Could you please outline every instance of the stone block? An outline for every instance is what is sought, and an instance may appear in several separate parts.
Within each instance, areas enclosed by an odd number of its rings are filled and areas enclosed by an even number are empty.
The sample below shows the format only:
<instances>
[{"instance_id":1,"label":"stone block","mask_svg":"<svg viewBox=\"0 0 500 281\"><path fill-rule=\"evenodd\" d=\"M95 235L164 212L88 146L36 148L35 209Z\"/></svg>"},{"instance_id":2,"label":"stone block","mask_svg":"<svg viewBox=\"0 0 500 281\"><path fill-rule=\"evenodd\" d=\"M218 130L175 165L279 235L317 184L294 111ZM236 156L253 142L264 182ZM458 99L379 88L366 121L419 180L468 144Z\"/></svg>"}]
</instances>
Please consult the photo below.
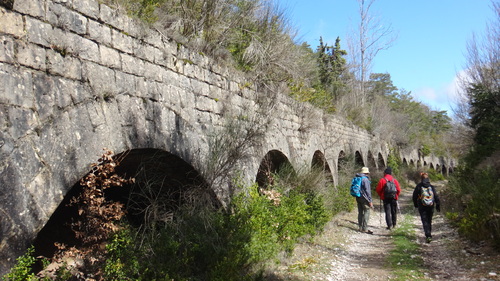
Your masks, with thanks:
<instances>
[{"instance_id":1,"label":"stone block","mask_svg":"<svg viewBox=\"0 0 500 281\"><path fill-rule=\"evenodd\" d=\"M122 69L125 72L132 74L134 74L139 76L143 76L145 70L144 63L141 59L122 53L121 52L120 57L121 57Z\"/></svg>"},{"instance_id":2,"label":"stone block","mask_svg":"<svg viewBox=\"0 0 500 281\"><path fill-rule=\"evenodd\" d=\"M101 66L97 64L88 62L83 62L83 76L87 79L89 84L96 99L101 99L110 94L116 94L117 90L115 82L115 71L106 67Z\"/></svg>"},{"instance_id":3,"label":"stone block","mask_svg":"<svg viewBox=\"0 0 500 281\"><path fill-rule=\"evenodd\" d=\"M25 35L24 30L24 28L23 17L19 14L8 11L0 7L0 18L3 20L0 20L0 33L4 33L12 35L15 37L19 38Z\"/></svg>"},{"instance_id":4,"label":"stone block","mask_svg":"<svg viewBox=\"0 0 500 281\"><path fill-rule=\"evenodd\" d=\"M28 108L34 107L34 101L32 77L32 73L24 68L12 66L8 64L0 63L0 103L13 105Z\"/></svg>"},{"instance_id":5,"label":"stone block","mask_svg":"<svg viewBox=\"0 0 500 281\"><path fill-rule=\"evenodd\" d=\"M9 122L14 125L8 128L8 132L14 139L18 139L24 137L30 133L32 133L34 128L37 127L37 123L36 119L35 114L32 109L28 108L14 107L10 107L8 113L8 118Z\"/></svg>"},{"instance_id":6,"label":"stone block","mask_svg":"<svg viewBox=\"0 0 500 281\"><path fill-rule=\"evenodd\" d=\"M73 85L68 87L69 89L69 94L74 104L80 104L85 101L93 98L93 94L91 91L91 86L90 88L88 84L81 83L78 81L67 81Z\"/></svg>"},{"instance_id":7,"label":"stone block","mask_svg":"<svg viewBox=\"0 0 500 281\"><path fill-rule=\"evenodd\" d=\"M108 67L121 69L121 59L120 55L118 51L114 49L106 47L106 46L101 45L100 44L99 49L101 60L101 64Z\"/></svg>"},{"instance_id":8,"label":"stone block","mask_svg":"<svg viewBox=\"0 0 500 281\"><path fill-rule=\"evenodd\" d=\"M46 10L45 12L46 0L15 0L14 3L13 10L19 12L23 14L26 14L36 18L39 18L43 19L45 16Z\"/></svg>"},{"instance_id":9,"label":"stone block","mask_svg":"<svg viewBox=\"0 0 500 281\"><path fill-rule=\"evenodd\" d=\"M168 41L172 39L166 37L166 36L155 29L147 29L144 31L145 35L143 38L144 41L153 46L159 49L164 49L164 41Z\"/></svg>"},{"instance_id":10,"label":"stone block","mask_svg":"<svg viewBox=\"0 0 500 281\"><path fill-rule=\"evenodd\" d=\"M216 113L220 113L219 108L218 102L208 97L204 96L196 96L195 101L196 101L195 106L196 109L200 111Z\"/></svg>"},{"instance_id":11,"label":"stone block","mask_svg":"<svg viewBox=\"0 0 500 281\"><path fill-rule=\"evenodd\" d=\"M75 0L77 1L73 1L72 7L77 11L88 17L92 18L93 19L98 19L99 15L99 4L97 1L93 0Z\"/></svg>"},{"instance_id":12,"label":"stone block","mask_svg":"<svg viewBox=\"0 0 500 281\"><path fill-rule=\"evenodd\" d=\"M46 67L46 50L43 48L36 45L21 43L17 45L17 59L18 63L38 70L45 71Z\"/></svg>"},{"instance_id":13,"label":"stone block","mask_svg":"<svg viewBox=\"0 0 500 281\"><path fill-rule=\"evenodd\" d=\"M52 26L49 24L36 19L30 17L26 17L26 27L27 37L29 42L41 45L49 48L51 44L50 39L54 38Z\"/></svg>"},{"instance_id":14,"label":"stone block","mask_svg":"<svg viewBox=\"0 0 500 281\"><path fill-rule=\"evenodd\" d=\"M14 39L13 41L11 37L4 36L0 36L0 62L15 63L14 44Z\"/></svg>"},{"instance_id":15,"label":"stone block","mask_svg":"<svg viewBox=\"0 0 500 281\"><path fill-rule=\"evenodd\" d=\"M99 19L109 25L121 31L125 31L126 32L128 30L129 18L127 15L121 13L115 9L113 9L101 3L100 8Z\"/></svg>"},{"instance_id":16,"label":"stone block","mask_svg":"<svg viewBox=\"0 0 500 281\"><path fill-rule=\"evenodd\" d=\"M48 5L46 18L52 25L60 28L66 30L72 31L78 34L86 34L87 18L80 14L71 10L65 6L51 2L49 2Z\"/></svg>"},{"instance_id":17,"label":"stone block","mask_svg":"<svg viewBox=\"0 0 500 281\"><path fill-rule=\"evenodd\" d=\"M33 75L33 86L35 98L35 110L39 118L42 123L52 119L55 113L56 108L55 93L56 89L55 87L53 78L43 73L38 73Z\"/></svg>"},{"instance_id":18,"label":"stone block","mask_svg":"<svg viewBox=\"0 0 500 281\"><path fill-rule=\"evenodd\" d=\"M112 32L112 47L124 53L132 54L133 52L134 41L133 38L125 34L124 33L113 29Z\"/></svg>"},{"instance_id":19,"label":"stone block","mask_svg":"<svg viewBox=\"0 0 500 281\"><path fill-rule=\"evenodd\" d=\"M90 39L91 39L102 44L105 44L107 46L111 46L112 42L111 29L107 26L96 21L90 20L88 22L88 29L87 33Z\"/></svg>"},{"instance_id":20,"label":"stone block","mask_svg":"<svg viewBox=\"0 0 500 281\"><path fill-rule=\"evenodd\" d=\"M209 96L210 94L209 90L210 88L208 84L196 79L192 79L191 82L192 92L196 95L198 95Z\"/></svg>"},{"instance_id":21,"label":"stone block","mask_svg":"<svg viewBox=\"0 0 500 281\"><path fill-rule=\"evenodd\" d=\"M156 81L161 82L163 77L162 76L162 69L160 66L147 62L145 62L144 65L144 71L143 75L148 79L151 79Z\"/></svg>"},{"instance_id":22,"label":"stone block","mask_svg":"<svg viewBox=\"0 0 500 281\"><path fill-rule=\"evenodd\" d=\"M64 56L59 52L49 49L47 52L47 68L49 72L54 74L63 76L71 79L82 80L82 67L81 63L79 59L68 55Z\"/></svg>"},{"instance_id":23,"label":"stone block","mask_svg":"<svg viewBox=\"0 0 500 281\"><path fill-rule=\"evenodd\" d=\"M97 44L95 42L85 38L76 35L70 34L70 35L73 39L71 40L73 44L72 47L74 53L79 57L85 60L88 60L92 62L100 63L99 48Z\"/></svg>"},{"instance_id":24,"label":"stone block","mask_svg":"<svg viewBox=\"0 0 500 281\"><path fill-rule=\"evenodd\" d=\"M54 78L54 91L55 105L60 109L66 109L73 105L72 97L71 92L74 92L74 87L76 86L73 81L63 78L59 77L55 77L57 78Z\"/></svg>"},{"instance_id":25,"label":"stone block","mask_svg":"<svg viewBox=\"0 0 500 281\"><path fill-rule=\"evenodd\" d=\"M136 82L140 77L125 73L121 71L115 71L116 87L116 93L118 94L122 94L137 95L137 82Z\"/></svg>"},{"instance_id":26,"label":"stone block","mask_svg":"<svg viewBox=\"0 0 500 281\"><path fill-rule=\"evenodd\" d=\"M152 46L148 44L143 41L135 40L136 43L134 47L134 55L142 59L150 62L153 63L155 62L155 48Z\"/></svg>"}]
</instances>

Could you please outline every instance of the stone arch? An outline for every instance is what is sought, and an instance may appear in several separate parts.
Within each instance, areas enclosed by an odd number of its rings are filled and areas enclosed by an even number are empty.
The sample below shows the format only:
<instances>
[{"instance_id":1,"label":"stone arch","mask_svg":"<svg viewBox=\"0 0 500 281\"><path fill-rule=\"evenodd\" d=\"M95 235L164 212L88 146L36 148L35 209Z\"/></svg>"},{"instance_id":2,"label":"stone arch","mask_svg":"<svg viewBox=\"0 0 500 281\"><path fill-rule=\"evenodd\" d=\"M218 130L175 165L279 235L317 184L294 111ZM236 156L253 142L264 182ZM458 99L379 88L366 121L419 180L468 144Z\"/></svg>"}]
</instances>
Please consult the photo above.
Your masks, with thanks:
<instances>
[{"instance_id":1,"label":"stone arch","mask_svg":"<svg viewBox=\"0 0 500 281\"><path fill-rule=\"evenodd\" d=\"M408 163L406 159L407 158L403 158L403 162L402 160L403 163L402 163L404 167L408 167Z\"/></svg>"},{"instance_id":2,"label":"stone arch","mask_svg":"<svg viewBox=\"0 0 500 281\"><path fill-rule=\"evenodd\" d=\"M347 157L344 151L342 149L339 153L338 157L337 166L337 172L342 171L345 167L347 163Z\"/></svg>"},{"instance_id":3,"label":"stone arch","mask_svg":"<svg viewBox=\"0 0 500 281\"><path fill-rule=\"evenodd\" d=\"M412 158L410 161L410 166L415 167L416 166L414 161Z\"/></svg>"},{"instance_id":4,"label":"stone arch","mask_svg":"<svg viewBox=\"0 0 500 281\"><path fill-rule=\"evenodd\" d=\"M313 156L311 165L312 169L318 169L324 172L325 177L327 182L334 184L334 180L332 172L324 155L321 151L317 150L314 154Z\"/></svg>"},{"instance_id":5,"label":"stone arch","mask_svg":"<svg viewBox=\"0 0 500 281\"><path fill-rule=\"evenodd\" d=\"M444 175L449 175L447 173L448 169L447 169L446 165L443 164L441 169L442 170L438 172L440 172Z\"/></svg>"},{"instance_id":6,"label":"stone arch","mask_svg":"<svg viewBox=\"0 0 500 281\"><path fill-rule=\"evenodd\" d=\"M256 178L256 181L259 187L265 187L273 183L273 177L272 179L273 174L279 173L279 172L288 167L291 168L292 166L289 160L281 151L275 150L270 150L264 157L260 164Z\"/></svg>"},{"instance_id":7,"label":"stone arch","mask_svg":"<svg viewBox=\"0 0 500 281\"><path fill-rule=\"evenodd\" d=\"M357 167L361 167L365 166L365 164L362 156L360 152L358 151L356 151L355 154L355 164Z\"/></svg>"},{"instance_id":8,"label":"stone arch","mask_svg":"<svg viewBox=\"0 0 500 281\"><path fill-rule=\"evenodd\" d=\"M421 160L417 160L416 165L417 169L422 167Z\"/></svg>"},{"instance_id":9,"label":"stone arch","mask_svg":"<svg viewBox=\"0 0 500 281\"><path fill-rule=\"evenodd\" d=\"M201 202L208 202L216 208L222 207L214 192L196 169L177 155L163 150L145 148L147 149L133 149L117 154L113 158L118 164L115 170L116 174L124 178L134 178L136 182L117 187L112 187L104 191L104 196L109 200L122 203L127 211L126 215L127 219L132 225L139 226L145 223L147 219L166 222L171 219L172 215L182 204L187 203L194 197ZM71 199L79 195L84 190L79 180L69 191L45 225L38 233L33 243L38 256L52 257L57 249L53 242L63 243L69 247L76 246L78 242L70 225L71 221L79 217L77 206L69 204ZM154 215L145 210L151 206L152 200L160 206L155 211Z\"/></svg>"},{"instance_id":10,"label":"stone arch","mask_svg":"<svg viewBox=\"0 0 500 281\"><path fill-rule=\"evenodd\" d=\"M378 169L381 170L385 167L386 167L385 161L383 157L382 153L379 152L378 155Z\"/></svg>"},{"instance_id":11,"label":"stone arch","mask_svg":"<svg viewBox=\"0 0 500 281\"><path fill-rule=\"evenodd\" d=\"M374 157L372 152L370 151L368 151L367 160L367 167L371 170L375 170L377 168L377 164Z\"/></svg>"},{"instance_id":12,"label":"stone arch","mask_svg":"<svg viewBox=\"0 0 500 281\"><path fill-rule=\"evenodd\" d=\"M434 170L435 168L434 169L434 164L432 163L430 163L429 168L430 169Z\"/></svg>"}]
</instances>

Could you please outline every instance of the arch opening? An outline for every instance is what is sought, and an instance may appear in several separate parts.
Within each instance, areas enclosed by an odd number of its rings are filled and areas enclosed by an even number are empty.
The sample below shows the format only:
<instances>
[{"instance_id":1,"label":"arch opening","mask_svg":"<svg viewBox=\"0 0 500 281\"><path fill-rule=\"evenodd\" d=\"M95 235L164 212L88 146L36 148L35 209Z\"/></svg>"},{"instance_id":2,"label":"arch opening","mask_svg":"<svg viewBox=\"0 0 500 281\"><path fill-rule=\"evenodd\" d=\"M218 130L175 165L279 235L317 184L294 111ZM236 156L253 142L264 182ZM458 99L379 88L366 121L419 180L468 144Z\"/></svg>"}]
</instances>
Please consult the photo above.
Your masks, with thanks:
<instances>
[{"instance_id":1,"label":"arch opening","mask_svg":"<svg viewBox=\"0 0 500 281\"><path fill-rule=\"evenodd\" d=\"M116 175L123 178L134 178L135 182L125 183L121 186L113 186L103 191L103 196L107 202L117 202L123 205L126 211L125 218L133 226L138 227L153 223L166 223L172 220L176 211L185 204L194 204L193 202L204 204L217 208L221 206L214 192L196 170L189 164L179 157L166 151L154 149L134 149L113 156L114 161L118 163L115 170ZM44 227L40 231L34 241L35 255L39 256L52 257L58 249L54 244L55 242L64 244L68 247L79 247L83 244L75 234L74 223L81 219L79 215L79 203L70 203L82 193L84 187L79 180L69 191Z\"/></svg>"},{"instance_id":2,"label":"arch opening","mask_svg":"<svg viewBox=\"0 0 500 281\"><path fill-rule=\"evenodd\" d=\"M325 177L326 182L329 183L334 183L334 179L330 168L323 153L318 150L314 153L311 165L313 170L317 170L322 171Z\"/></svg>"},{"instance_id":3,"label":"arch opening","mask_svg":"<svg viewBox=\"0 0 500 281\"><path fill-rule=\"evenodd\" d=\"M386 167L386 165L383 157L381 153L379 151L378 156L378 169L381 170Z\"/></svg>"},{"instance_id":4,"label":"arch opening","mask_svg":"<svg viewBox=\"0 0 500 281\"><path fill-rule=\"evenodd\" d=\"M281 173L286 167L291 169L292 165L286 156L281 152L277 150L270 150L264 157L260 164L256 178L256 181L259 187L266 187L274 183L273 175Z\"/></svg>"},{"instance_id":5,"label":"arch opening","mask_svg":"<svg viewBox=\"0 0 500 281\"><path fill-rule=\"evenodd\" d=\"M363 158L360 152L358 151L356 151L355 154L355 162L356 168L361 168L361 167L365 166Z\"/></svg>"}]
</instances>

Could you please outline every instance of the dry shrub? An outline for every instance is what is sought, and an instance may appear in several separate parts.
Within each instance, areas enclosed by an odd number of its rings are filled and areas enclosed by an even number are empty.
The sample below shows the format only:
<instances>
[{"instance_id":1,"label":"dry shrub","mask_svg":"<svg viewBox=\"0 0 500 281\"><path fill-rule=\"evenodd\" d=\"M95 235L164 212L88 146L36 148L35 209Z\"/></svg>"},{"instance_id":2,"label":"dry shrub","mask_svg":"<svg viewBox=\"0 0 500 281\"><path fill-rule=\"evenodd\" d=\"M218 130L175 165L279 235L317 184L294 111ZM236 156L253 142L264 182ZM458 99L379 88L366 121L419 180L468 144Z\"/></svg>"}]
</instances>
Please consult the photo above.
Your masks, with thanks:
<instances>
[{"instance_id":1,"label":"dry shrub","mask_svg":"<svg viewBox=\"0 0 500 281\"><path fill-rule=\"evenodd\" d=\"M106 149L96 164L92 164L92 168L91 172L81 179L80 184L83 188L80 194L71 200L70 205L77 207L79 218L71 223L72 228L78 241L76 247L68 247L64 244L56 243L58 250L51 262L38 276L53 279L72 276L71 280L103 280L101 269L106 259L105 244L112 234L120 229L118 222L125 214L123 203L108 201L104 196L104 191L109 188L122 186L134 182L134 179L125 179L119 176L114 172L118 164L112 157L113 153ZM87 279L91 274L94 279Z\"/></svg>"}]
</instances>

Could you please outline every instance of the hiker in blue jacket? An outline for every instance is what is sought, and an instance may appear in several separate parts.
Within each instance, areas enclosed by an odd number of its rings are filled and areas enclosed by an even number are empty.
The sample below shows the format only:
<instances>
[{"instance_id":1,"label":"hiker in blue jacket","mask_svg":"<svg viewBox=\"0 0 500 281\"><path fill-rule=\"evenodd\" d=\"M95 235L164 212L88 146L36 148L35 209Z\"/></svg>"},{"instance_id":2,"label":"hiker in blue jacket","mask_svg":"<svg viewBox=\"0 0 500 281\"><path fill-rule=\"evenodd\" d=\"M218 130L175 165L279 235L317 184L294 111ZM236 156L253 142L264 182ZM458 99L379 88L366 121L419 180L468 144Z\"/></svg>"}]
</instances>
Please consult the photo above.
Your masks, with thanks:
<instances>
[{"instance_id":1,"label":"hiker in blue jacket","mask_svg":"<svg viewBox=\"0 0 500 281\"><path fill-rule=\"evenodd\" d=\"M360 190L361 196L356 198L358 209L358 221L359 231L365 233L372 234L373 232L368 229L368 223L370 215L370 208L373 208L370 183L369 176L369 170L367 167L363 167L360 172L356 174L356 177L362 177L361 188Z\"/></svg>"},{"instance_id":2,"label":"hiker in blue jacket","mask_svg":"<svg viewBox=\"0 0 500 281\"><path fill-rule=\"evenodd\" d=\"M414 207L418 209L421 219L427 243L430 243L432 240L432 219L434 210L434 206L439 213L440 211L440 201L437 193L435 187L430 184L430 181L427 173L421 173L421 181L415 188L413 194L413 198Z\"/></svg>"}]
</instances>

